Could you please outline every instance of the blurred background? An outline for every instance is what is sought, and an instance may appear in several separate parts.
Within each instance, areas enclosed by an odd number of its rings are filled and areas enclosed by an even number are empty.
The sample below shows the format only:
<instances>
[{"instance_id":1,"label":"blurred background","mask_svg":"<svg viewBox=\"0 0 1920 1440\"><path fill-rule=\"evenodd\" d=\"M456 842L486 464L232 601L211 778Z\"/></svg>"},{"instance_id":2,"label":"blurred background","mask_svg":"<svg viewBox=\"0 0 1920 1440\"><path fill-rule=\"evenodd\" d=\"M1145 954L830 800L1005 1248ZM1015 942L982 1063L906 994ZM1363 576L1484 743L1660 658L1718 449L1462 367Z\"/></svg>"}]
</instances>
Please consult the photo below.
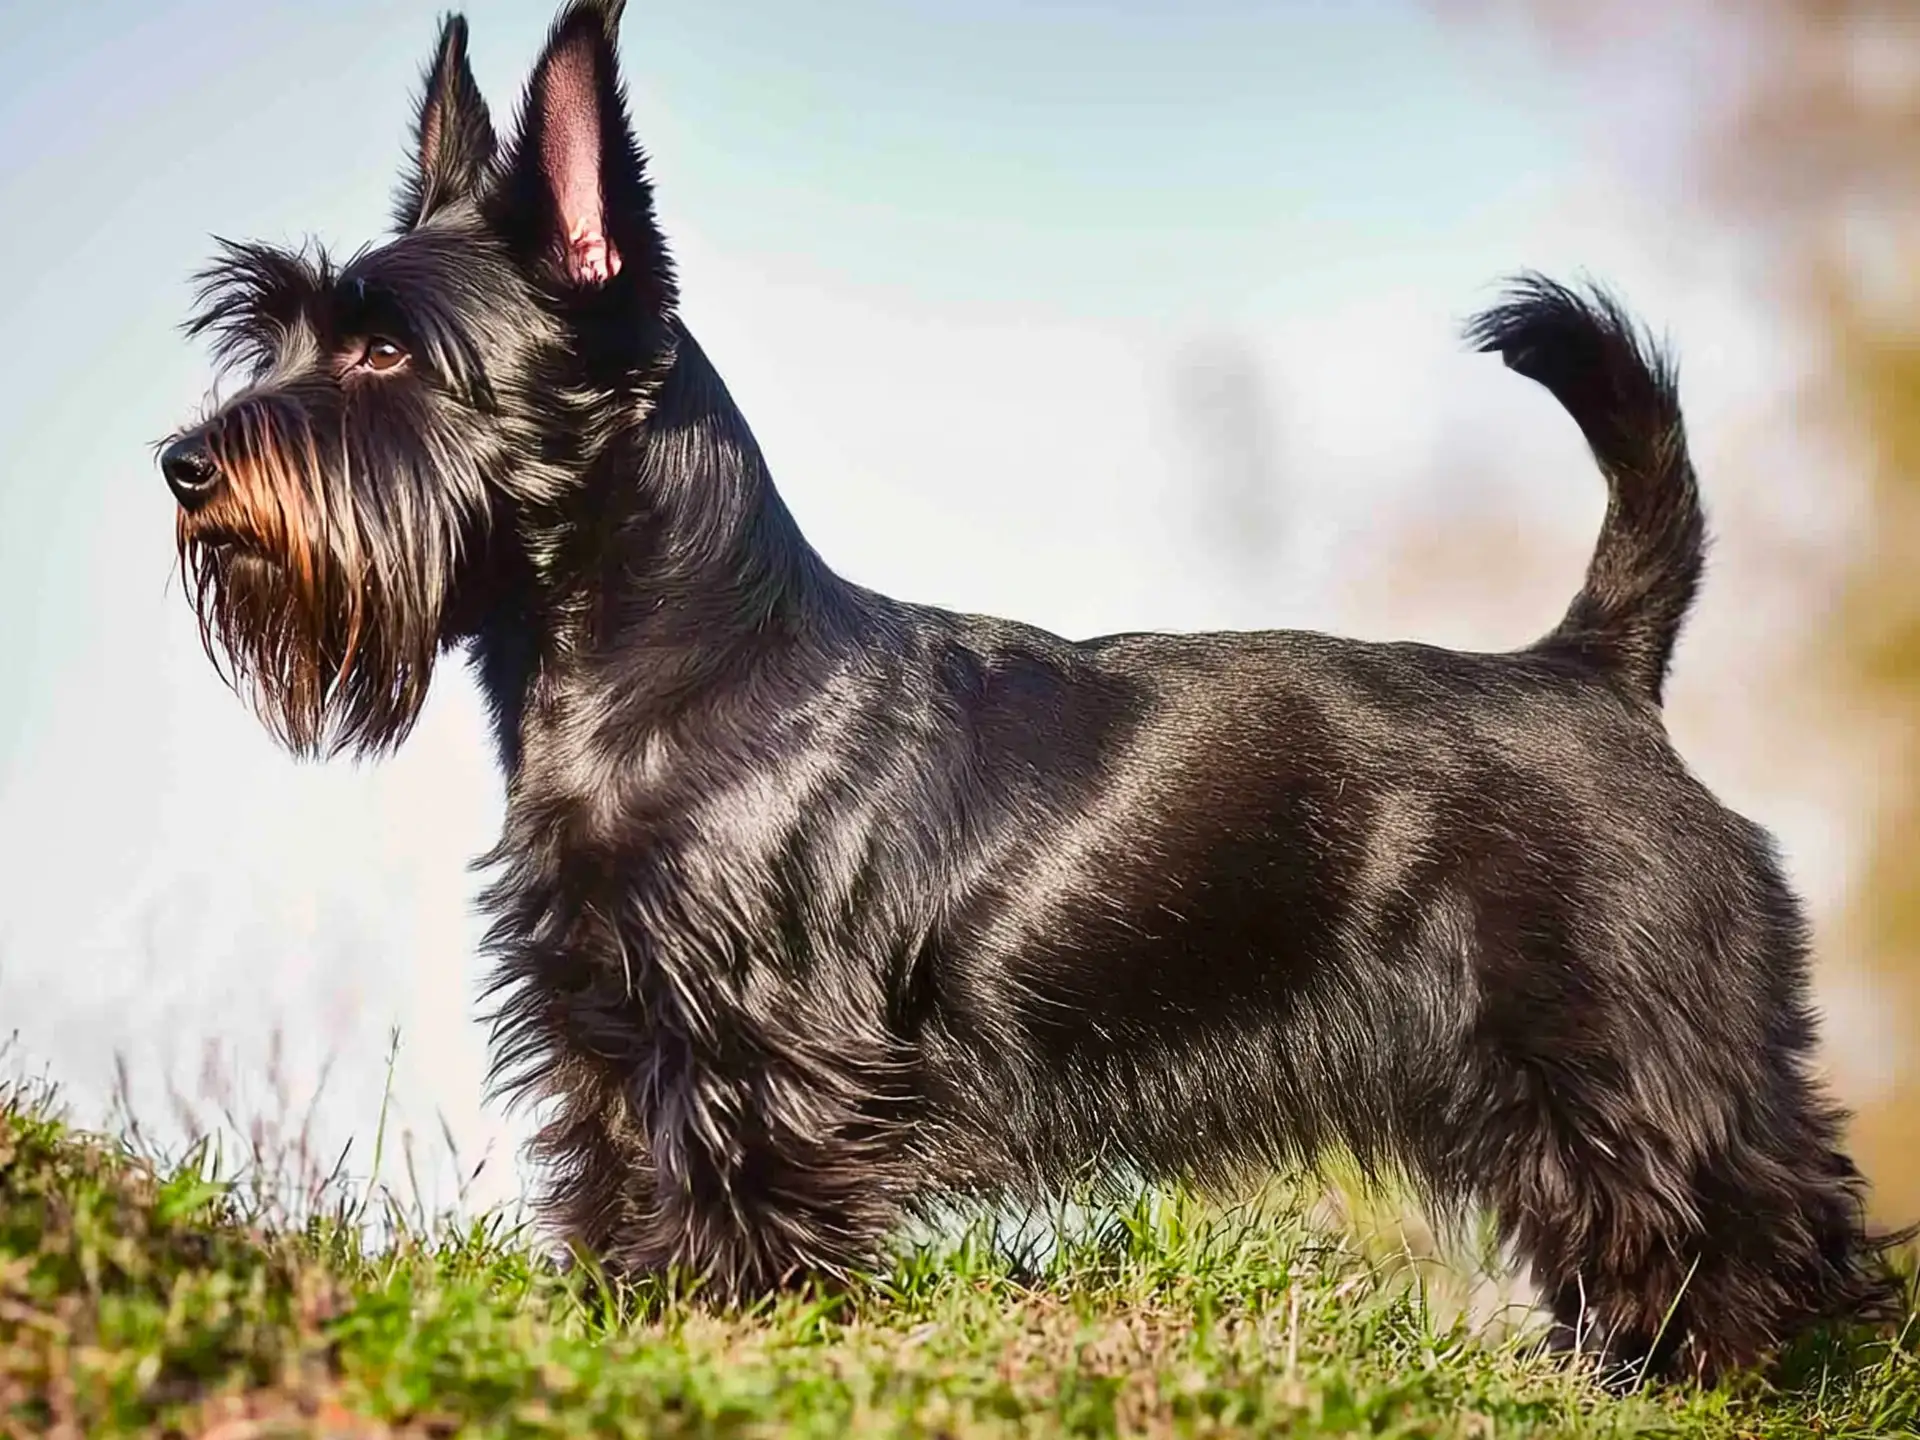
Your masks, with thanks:
<instances>
[{"instance_id":1,"label":"blurred background","mask_svg":"<svg viewBox=\"0 0 1920 1440\"><path fill-rule=\"evenodd\" d=\"M1101 0L843 0L812 6L743 0L728 6L632 5L623 44L634 114L682 266L686 316L741 401L805 530L843 574L910 599L1022 617L1074 635L1130 628L1300 626L1502 649L1550 627L1579 582L1604 497L1574 430L1544 394L1456 344L1458 325L1515 268L1605 279L1675 345L1717 542L1705 596L1680 650L1669 715L1683 753L1723 798L1776 830L1815 912L1828 1061L1885 1220L1920 1219L1920 309L1920 16L1896 0L1578 0ZM390 1084L392 1124L420 1138L419 1181L437 1200L488 1156L471 1201L514 1196L516 1122L485 1103L471 859L493 840L502 800L470 680L449 663L410 746L382 767L298 766L278 752L206 665L173 568L170 507L150 450L204 395L207 361L176 332L211 234L354 246L383 230L436 7L348 0L326 6L98 1L0 12L0 638L0 1035L15 1034L6 1063L56 1080L79 1118L108 1124L120 1099L158 1137L276 1112L327 1155L375 1129ZM552 13L546 0L469 3L476 71L503 127Z\"/></svg>"}]
</instances>

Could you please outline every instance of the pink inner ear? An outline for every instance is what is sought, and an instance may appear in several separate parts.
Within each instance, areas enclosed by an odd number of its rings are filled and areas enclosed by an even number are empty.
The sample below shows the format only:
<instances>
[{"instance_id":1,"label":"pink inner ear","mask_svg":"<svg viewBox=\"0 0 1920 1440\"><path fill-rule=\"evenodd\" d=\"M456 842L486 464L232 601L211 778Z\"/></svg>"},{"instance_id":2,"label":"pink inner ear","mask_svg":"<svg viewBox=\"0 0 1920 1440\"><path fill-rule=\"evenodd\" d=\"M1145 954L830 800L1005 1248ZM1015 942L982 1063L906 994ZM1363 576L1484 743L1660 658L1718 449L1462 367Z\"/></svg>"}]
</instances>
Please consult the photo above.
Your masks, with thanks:
<instances>
[{"instance_id":1,"label":"pink inner ear","mask_svg":"<svg viewBox=\"0 0 1920 1440\"><path fill-rule=\"evenodd\" d=\"M602 135L600 127L594 53L590 41L581 36L553 56L544 77L541 159L562 228L562 254L568 278L576 284L602 284L621 270L621 258L606 233L604 199L601 186Z\"/></svg>"}]
</instances>

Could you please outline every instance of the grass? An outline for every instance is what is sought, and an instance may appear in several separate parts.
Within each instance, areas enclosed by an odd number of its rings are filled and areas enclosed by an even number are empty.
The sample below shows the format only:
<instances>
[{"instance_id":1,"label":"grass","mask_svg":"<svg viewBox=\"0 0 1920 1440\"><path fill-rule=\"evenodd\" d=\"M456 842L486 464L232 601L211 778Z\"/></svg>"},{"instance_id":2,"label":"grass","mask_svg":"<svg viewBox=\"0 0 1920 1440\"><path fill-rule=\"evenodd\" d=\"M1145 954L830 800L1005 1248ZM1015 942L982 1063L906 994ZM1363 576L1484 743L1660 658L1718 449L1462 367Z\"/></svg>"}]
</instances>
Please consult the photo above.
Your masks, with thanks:
<instances>
[{"instance_id":1,"label":"grass","mask_svg":"<svg viewBox=\"0 0 1920 1440\"><path fill-rule=\"evenodd\" d=\"M1583 1377L1441 1319L1422 1285L1284 1207L1222 1208L1183 1193L1153 1195L1017 1244L985 1224L905 1250L892 1268L841 1293L798 1294L745 1315L719 1316L666 1290L614 1293L581 1268L565 1273L501 1218L458 1224L350 1197L341 1186L295 1224L253 1174L228 1175L206 1147L169 1166L63 1124L42 1094L0 1103L0 1435L74 1437L701 1435L895 1436L1207 1435L1841 1437L1920 1435L1920 1320L1898 1335L1828 1335L1801 1344L1770 1381L1755 1376L1710 1392L1677 1387L1612 1398Z\"/></svg>"}]
</instances>

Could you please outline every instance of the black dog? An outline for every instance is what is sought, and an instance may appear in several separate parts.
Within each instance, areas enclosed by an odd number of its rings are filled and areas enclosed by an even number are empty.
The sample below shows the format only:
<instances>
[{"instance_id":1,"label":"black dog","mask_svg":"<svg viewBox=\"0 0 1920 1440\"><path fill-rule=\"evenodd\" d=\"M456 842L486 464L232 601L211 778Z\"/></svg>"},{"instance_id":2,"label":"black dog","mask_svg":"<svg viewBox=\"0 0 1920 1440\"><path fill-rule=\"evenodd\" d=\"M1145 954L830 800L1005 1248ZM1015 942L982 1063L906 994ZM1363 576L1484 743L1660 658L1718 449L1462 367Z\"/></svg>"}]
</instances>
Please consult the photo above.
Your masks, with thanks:
<instances>
[{"instance_id":1,"label":"black dog","mask_svg":"<svg viewBox=\"0 0 1920 1440\"><path fill-rule=\"evenodd\" d=\"M1087 1171L1222 1180L1338 1147L1417 1176L1439 1202L1489 1202L1567 1329L1659 1368L1712 1373L1750 1360L1819 1317L1876 1313L1893 1299L1832 1108L1811 1079L1805 925L1764 832L1716 803L1669 748L1659 712L1667 661L1702 568L1703 524L1670 369L1611 301L1530 278L1472 326L1472 340L1552 391L1583 429L1612 493L1587 583L1554 633L1516 654L1466 654L1297 633L1117 636L1076 644L1018 624L900 604L840 580L801 538L736 407L676 312L676 286L615 72L616 2L566 8L531 80L517 140L500 153L454 17L430 67L395 240L347 262L228 244L190 328L248 371L249 387L164 450L183 567L211 651L296 752L383 751L405 738L442 647L467 647L490 701L510 797L491 890L501 1079L545 1104L546 1215L619 1273L691 1269L727 1298L866 1263L902 1217L946 1194L1034 1194Z\"/></svg>"}]
</instances>

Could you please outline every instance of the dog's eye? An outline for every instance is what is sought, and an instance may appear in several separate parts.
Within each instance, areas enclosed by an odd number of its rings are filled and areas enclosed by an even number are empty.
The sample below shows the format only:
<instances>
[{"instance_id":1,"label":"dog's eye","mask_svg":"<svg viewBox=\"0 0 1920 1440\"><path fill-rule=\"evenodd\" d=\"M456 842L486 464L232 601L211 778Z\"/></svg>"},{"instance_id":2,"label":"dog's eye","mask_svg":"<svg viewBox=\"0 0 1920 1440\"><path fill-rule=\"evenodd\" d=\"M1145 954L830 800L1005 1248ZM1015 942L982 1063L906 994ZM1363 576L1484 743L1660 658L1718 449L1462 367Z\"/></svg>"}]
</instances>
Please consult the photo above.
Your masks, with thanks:
<instances>
[{"instance_id":1,"label":"dog's eye","mask_svg":"<svg viewBox=\"0 0 1920 1440\"><path fill-rule=\"evenodd\" d=\"M365 368L377 372L393 370L407 359L407 353L401 346L389 340L376 338L368 342L359 363Z\"/></svg>"}]
</instances>

